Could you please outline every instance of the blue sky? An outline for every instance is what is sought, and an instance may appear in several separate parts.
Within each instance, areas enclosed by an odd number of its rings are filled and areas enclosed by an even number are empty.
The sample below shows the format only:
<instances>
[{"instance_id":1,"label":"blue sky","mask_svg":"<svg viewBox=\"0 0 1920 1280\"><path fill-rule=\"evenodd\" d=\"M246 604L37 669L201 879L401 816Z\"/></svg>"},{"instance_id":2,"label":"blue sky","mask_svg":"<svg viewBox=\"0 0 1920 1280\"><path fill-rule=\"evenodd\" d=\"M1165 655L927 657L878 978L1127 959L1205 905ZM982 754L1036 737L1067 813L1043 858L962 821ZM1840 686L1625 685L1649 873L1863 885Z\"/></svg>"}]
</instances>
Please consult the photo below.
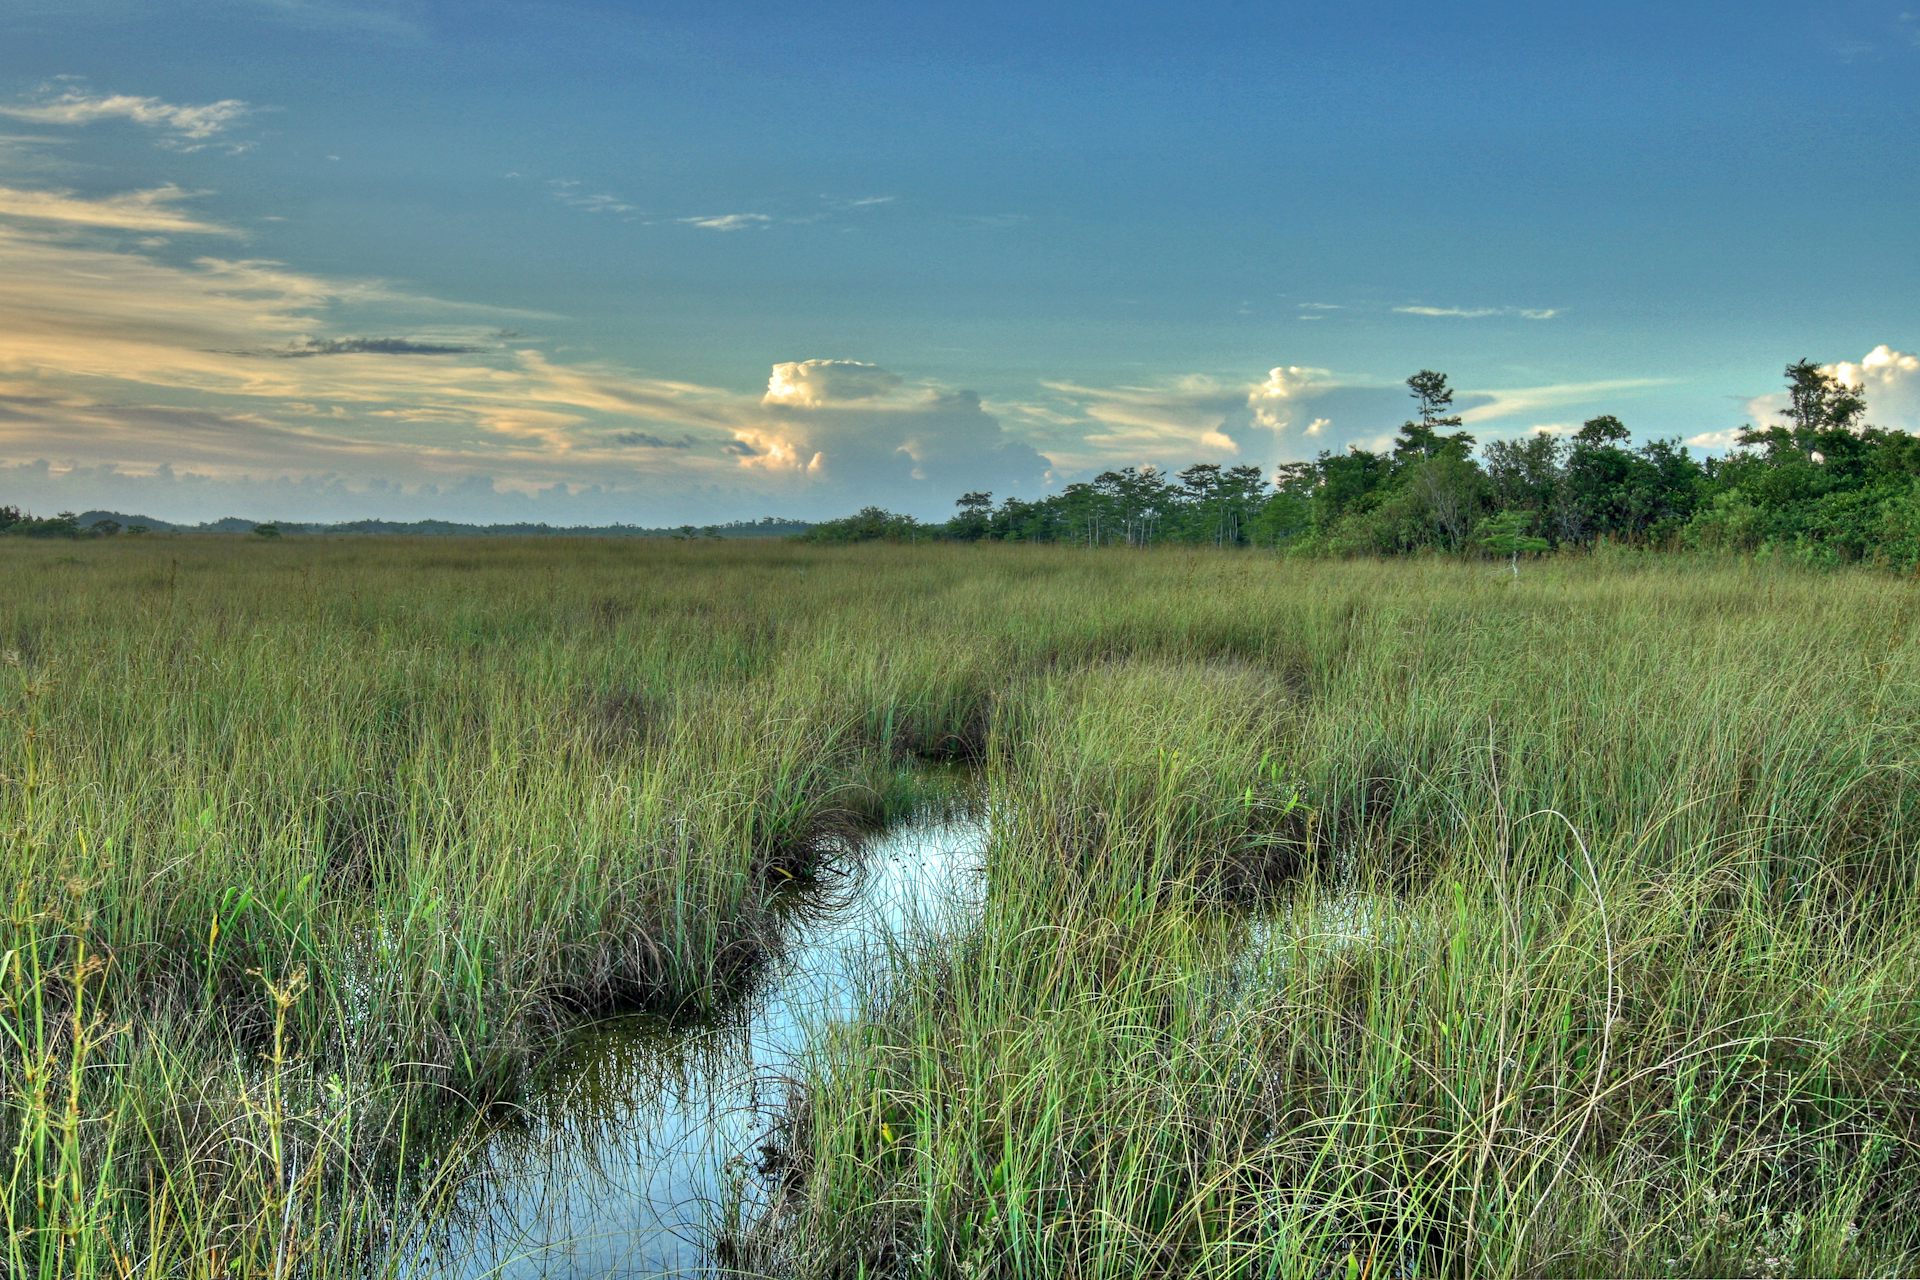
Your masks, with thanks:
<instances>
[{"instance_id":1,"label":"blue sky","mask_svg":"<svg viewBox=\"0 0 1920 1280\"><path fill-rule=\"evenodd\" d=\"M0 46L0 499L43 509L113 506L170 518L411 516L664 524L777 514L833 515L869 501L936 516L966 487L1030 496L1115 465L1286 461L1387 437L1405 416L1408 373L1444 369L1483 439L1618 414L1642 437L1677 436L1711 449L1770 404L1783 365L1808 355L1863 383L1881 425L1920 430L1920 17L1913 0L1797 5L970 5L376 4L359 0L11 0Z\"/></svg>"}]
</instances>

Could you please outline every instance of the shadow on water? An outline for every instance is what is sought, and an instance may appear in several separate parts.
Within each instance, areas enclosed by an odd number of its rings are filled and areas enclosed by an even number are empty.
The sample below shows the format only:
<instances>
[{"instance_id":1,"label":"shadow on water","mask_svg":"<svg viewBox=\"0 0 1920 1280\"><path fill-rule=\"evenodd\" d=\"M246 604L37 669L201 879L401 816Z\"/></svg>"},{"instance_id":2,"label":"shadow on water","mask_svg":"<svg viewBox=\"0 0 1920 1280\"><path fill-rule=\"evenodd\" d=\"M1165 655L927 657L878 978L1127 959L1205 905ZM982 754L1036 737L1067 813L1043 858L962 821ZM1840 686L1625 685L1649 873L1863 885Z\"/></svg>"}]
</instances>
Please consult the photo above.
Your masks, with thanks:
<instances>
[{"instance_id":1,"label":"shadow on water","mask_svg":"<svg viewBox=\"0 0 1920 1280\"><path fill-rule=\"evenodd\" d=\"M753 1179L758 1150L786 1097L786 1080L795 1057L825 1023L850 1018L877 987L889 952L938 936L978 909L983 895L986 825L981 816L932 812L836 850L813 883L790 891L781 916L782 947L738 1002L712 1021L690 1024L641 1015L607 1021L573 1038L544 1089L488 1137L476 1169L439 1223L418 1238L405 1274L424 1278L637 1277L714 1274L709 1250L716 1216L734 1188L743 1186L748 1210L761 1200Z\"/></svg>"}]
</instances>

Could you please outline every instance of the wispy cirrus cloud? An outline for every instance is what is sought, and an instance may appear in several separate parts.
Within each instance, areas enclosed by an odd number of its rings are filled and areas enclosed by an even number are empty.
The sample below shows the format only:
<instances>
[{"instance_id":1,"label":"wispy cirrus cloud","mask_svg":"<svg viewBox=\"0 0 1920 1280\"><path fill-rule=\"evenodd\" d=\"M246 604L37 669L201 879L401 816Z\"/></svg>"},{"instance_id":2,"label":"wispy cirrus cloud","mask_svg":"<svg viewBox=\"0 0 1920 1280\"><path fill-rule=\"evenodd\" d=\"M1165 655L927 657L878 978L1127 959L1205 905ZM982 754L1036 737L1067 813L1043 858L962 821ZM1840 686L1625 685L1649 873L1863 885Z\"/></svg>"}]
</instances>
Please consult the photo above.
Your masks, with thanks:
<instances>
[{"instance_id":1,"label":"wispy cirrus cloud","mask_svg":"<svg viewBox=\"0 0 1920 1280\"><path fill-rule=\"evenodd\" d=\"M491 415L517 404L559 409L620 412L619 394L639 399L644 381L590 369L549 367L539 353L506 344L488 321L497 311L409 293L383 281L326 278L272 261L205 256L184 263L165 260L144 249L100 243L97 237L22 228L0 218L0 256L9 266L0 276L0 377L28 378L55 389L121 387L130 395L200 395L253 403L447 410L450 420L483 425ZM411 337L362 336L341 332L347 315L405 317ZM437 313L449 318L420 331L420 317Z\"/></svg>"},{"instance_id":2,"label":"wispy cirrus cloud","mask_svg":"<svg viewBox=\"0 0 1920 1280\"><path fill-rule=\"evenodd\" d=\"M158 234L194 234L232 237L240 234L237 230L203 219L182 209L181 205L204 194L170 184L155 188L92 198L64 189L25 189L0 185L0 216L51 223Z\"/></svg>"},{"instance_id":3,"label":"wispy cirrus cloud","mask_svg":"<svg viewBox=\"0 0 1920 1280\"><path fill-rule=\"evenodd\" d=\"M1833 56L1845 63L1879 62L1891 57L1898 57L1920 48L1920 11L1904 10L1892 15L1888 21L1863 25L1848 25L1827 33L1828 49Z\"/></svg>"},{"instance_id":4,"label":"wispy cirrus cloud","mask_svg":"<svg viewBox=\"0 0 1920 1280\"><path fill-rule=\"evenodd\" d=\"M1031 215L1020 212L995 212L979 214L958 214L958 220L969 225L994 230L1008 229L1020 226L1031 221Z\"/></svg>"},{"instance_id":5,"label":"wispy cirrus cloud","mask_svg":"<svg viewBox=\"0 0 1920 1280\"><path fill-rule=\"evenodd\" d=\"M1343 314L1358 317L1368 317L1385 314L1431 319L1479 320L1501 318L1535 321L1553 320L1565 314L1567 309L1561 307L1479 306L1441 305L1422 303L1387 304L1376 301L1342 302L1303 301L1292 303L1297 321L1319 321Z\"/></svg>"},{"instance_id":6,"label":"wispy cirrus cloud","mask_svg":"<svg viewBox=\"0 0 1920 1280\"><path fill-rule=\"evenodd\" d=\"M621 197L612 194L585 190L579 179L551 179L547 185L554 199L562 205L578 211L594 214L630 215L638 213L638 208Z\"/></svg>"},{"instance_id":7,"label":"wispy cirrus cloud","mask_svg":"<svg viewBox=\"0 0 1920 1280\"><path fill-rule=\"evenodd\" d=\"M17 178L34 171L46 172L56 170L59 166L47 152L68 140L61 135L45 132L32 133L0 133L0 169Z\"/></svg>"},{"instance_id":8,"label":"wispy cirrus cloud","mask_svg":"<svg viewBox=\"0 0 1920 1280\"><path fill-rule=\"evenodd\" d=\"M1554 383L1520 387L1463 390L1460 394L1480 401L1462 411L1461 416L1468 425L1511 417L1537 414L1543 410L1591 403L1624 393L1671 385L1677 380L1670 378L1628 378L1575 382Z\"/></svg>"},{"instance_id":9,"label":"wispy cirrus cloud","mask_svg":"<svg viewBox=\"0 0 1920 1280\"><path fill-rule=\"evenodd\" d=\"M1063 462L1084 468L1126 461L1165 464L1175 459L1218 461L1234 457L1241 449L1228 430L1228 419L1246 415L1251 386L1200 374L1187 374L1150 382L1104 386L1064 381L1043 381L1042 386L1073 407L1050 438Z\"/></svg>"},{"instance_id":10,"label":"wispy cirrus cloud","mask_svg":"<svg viewBox=\"0 0 1920 1280\"><path fill-rule=\"evenodd\" d=\"M684 217L677 219L680 223L708 230L727 232L764 228L775 220L769 215L757 213L730 213L721 215L708 215Z\"/></svg>"},{"instance_id":11,"label":"wispy cirrus cloud","mask_svg":"<svg viewBox=\"0 0 1920 1280\"><path fill-rule=\"evenodd\" d=\"M703 230L726 232L766 229L777 225L798 226L839 223L844 230L853 220L898 203L899 197L891 194L846 197L821 194L816 203L797 208L790 202L774 201L762 203L762 211L675 215L661 210L645 211L623 194L590 188L584 179L563 177L541 179L522 170L509 170L502 175L506 180L542 184L554 202L572 210L597 215L617 215L620 221L651 226L685 226Z\"/></svg>"},{"instance_id":12,"label":"wispy cirrus cloud","mask_svg":"<svg viewBox=\"0 0 1920 1280\"><path fill-rule=\"evenodd\" d=\"M105 121L124 121L159 132L162 144L190 151L217 144L229 150L244 150L247 144L224 138L230 131L256 109L240 99L225 99L203 104L174 104L152 96L94 93L71 83L64 87L45 86L36 97L0 106L0 115L41 125L82 126Z\"/></svg>"},{"instance_id":13,"label":"wispy cirrus cloud","mask_svg":"<svg viewBox=\"0 0 1920 1280\"><path fill-rule=\"evenodd\" d=\"M426 31L424 23L406 12L419 7L414 4L400 4L391 0L379 5L341 3L337 0L246 0L255 10L295 25L317 29L348 31L412 42L424 38Z\"/></svg>"},{"instance_id":14,"label":"wispy cirrus cloud","mask_svg":"<svg viewBox=\"0 0 1920 1280\"><path fill-rule=\"evenodd\" d=\"M1393 313L1430 318L1476 319L1502 317L1538 321L1551 320L1563 314L1563 308L1528 308L1507 306L1495 307L1468 307L1411 304L1392 307Z\"/></svg>"}]
</instances>

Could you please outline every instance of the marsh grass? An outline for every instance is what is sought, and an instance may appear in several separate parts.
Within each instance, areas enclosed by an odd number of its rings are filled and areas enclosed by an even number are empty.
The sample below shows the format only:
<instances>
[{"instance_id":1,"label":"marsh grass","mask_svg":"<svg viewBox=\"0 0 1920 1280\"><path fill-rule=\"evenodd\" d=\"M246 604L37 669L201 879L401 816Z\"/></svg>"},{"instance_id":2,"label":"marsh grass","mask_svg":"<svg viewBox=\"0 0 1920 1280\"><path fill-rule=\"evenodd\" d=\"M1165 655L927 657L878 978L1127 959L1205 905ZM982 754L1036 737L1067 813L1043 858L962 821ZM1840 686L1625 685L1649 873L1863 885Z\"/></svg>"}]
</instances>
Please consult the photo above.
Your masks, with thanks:
<instances>
[{"instance_id":1,"label":"marsh grass","mask_svg":"<svg viewBox=\"0 0 1920 1280\"><path fill-rule=\"evenodd\" d=\"M779 886L808 874L823 835L913 808L916 761L978 763L996 819L986 912L952 947L904 959L888 995L811 1057L780 1143L778 1211L734 1231L732 1257L794 1274L1248 1275L1857 1273L1914 1269L1916 1004L1915 818L1920 689L1911 588L1892 578L1669 559L1547 562L1519 581L1445 562L1306 564L1210 553L1090 554L1062 548L167 540L94 544L65 559L23 543L0 566L0 833L11 881L0 946L0 1188L9 1276L404 1273L411 1220L450 1195L483 1112L524 1097L567 1028L611 1009L699 1010L724 1003L764 953Z\"/></svg>"}]
</instances>

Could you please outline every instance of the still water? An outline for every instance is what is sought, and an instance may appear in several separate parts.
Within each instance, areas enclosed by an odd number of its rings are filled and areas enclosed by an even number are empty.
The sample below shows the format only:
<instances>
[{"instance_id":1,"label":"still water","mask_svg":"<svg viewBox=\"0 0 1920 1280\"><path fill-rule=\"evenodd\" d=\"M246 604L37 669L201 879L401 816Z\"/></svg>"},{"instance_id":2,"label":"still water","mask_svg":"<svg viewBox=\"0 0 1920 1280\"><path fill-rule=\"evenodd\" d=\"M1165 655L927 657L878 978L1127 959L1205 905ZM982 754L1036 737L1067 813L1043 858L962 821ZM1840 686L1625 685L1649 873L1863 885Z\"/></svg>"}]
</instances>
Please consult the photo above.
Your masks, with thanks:
<instances>
[{"instance_id":1,"label":"still water","mask_svg":"<svg viewBox=\"0 0 1920 1280\"><path fill-rule=\"evenodd\" d=\"M733 1187L743 1184L749 1212L760 1192L752 1177L758 1151L787 1096L786 1083L796 1056L825 1024L850 1017L883 977L889 952L941 935L978 908L984 885L985 824L979 818L938 815L916 819L834 852L814 884L793 890L781 915L785 946L738 1002L717 1019L691 1026L638 1015L607 1022L572 1039L547 1086L489 1139L479 1167L444 1218L418 1242L409 1275L447 1280L680 1276L711 1274L711 1228Z\"/></svg>"}]
</instances>

